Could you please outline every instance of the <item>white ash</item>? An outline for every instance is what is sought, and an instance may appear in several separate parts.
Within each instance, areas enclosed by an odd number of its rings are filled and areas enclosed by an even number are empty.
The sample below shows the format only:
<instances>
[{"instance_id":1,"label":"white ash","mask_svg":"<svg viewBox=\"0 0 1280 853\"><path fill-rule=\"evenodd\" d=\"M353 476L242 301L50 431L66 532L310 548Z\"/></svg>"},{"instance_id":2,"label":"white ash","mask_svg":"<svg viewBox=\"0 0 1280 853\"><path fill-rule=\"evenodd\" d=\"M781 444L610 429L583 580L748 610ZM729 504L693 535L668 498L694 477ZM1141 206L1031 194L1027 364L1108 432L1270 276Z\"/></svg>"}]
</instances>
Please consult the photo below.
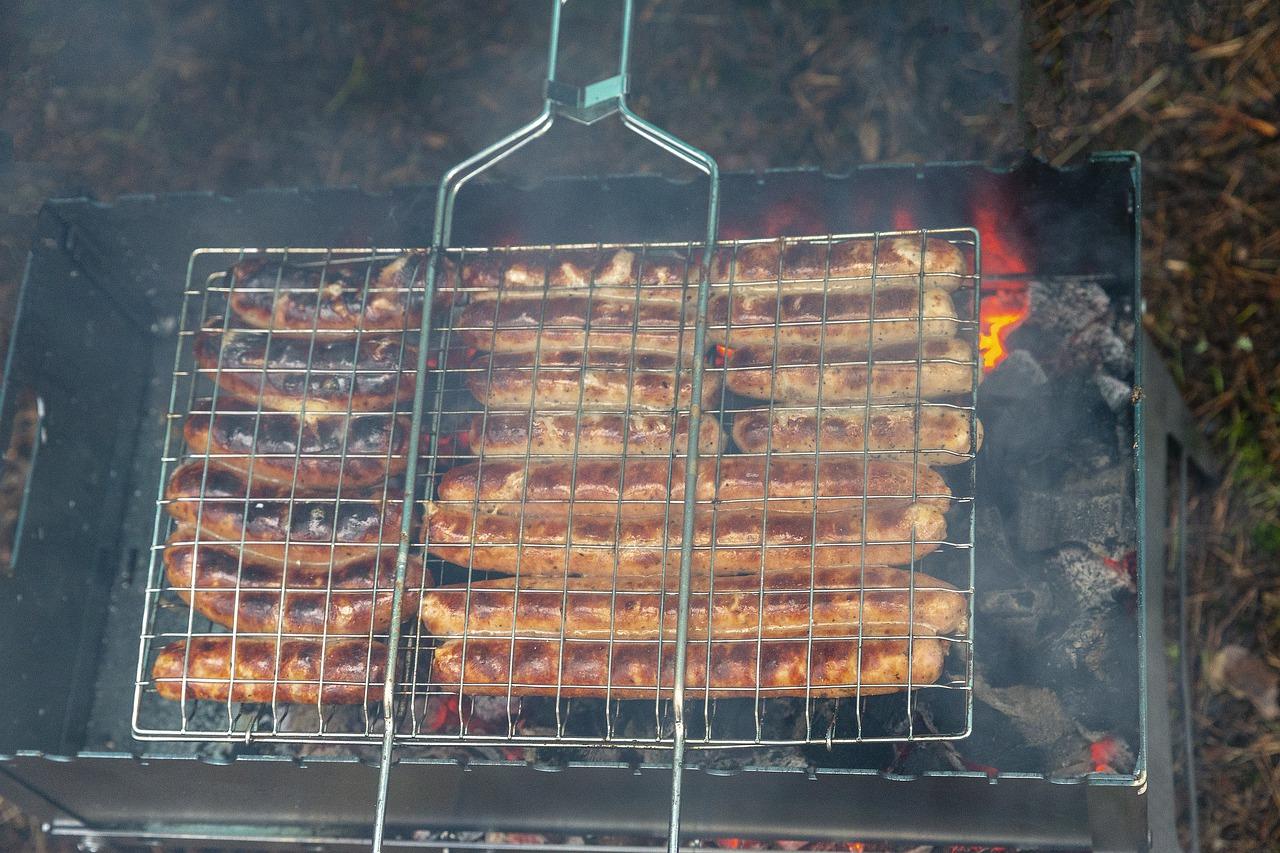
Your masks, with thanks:
<instances>
[{"instance_id":1,"label":"white ash","mask_svg":"<svg viewBox=\"0 0 1280 853\"><path fill-rule=\"evenodd\" d=\"M1083 354L1087 354L1112 373L1118 375L1129 375L1134 368L1131 347L1116 332L1109 323L1099 322L1082 329L1073 339L1073 344Z\"/></svg>"},{"instance_id":2,"label":"white ash","mask_svg":"<svg viewBox=\"0 0 1280 853\"><path fill-rule=\"evenodd\" d=\"M1112 411L1118 414L1130 407L1132 403L1132 386L1128 383L1104 373L1098 373L1094 378L1094 382L1105 402Z\"/></svg>"},{"instance_id":3,"label":"white ash","mask_svg":"<svg viewBox=\"0 0 1280 853\"><path fill-rule=\"evenodd\" d=\"M1134 582L1123 569L1109 566L1102 557L1082 546L1069 545L1060 549L1048 562L1049 570L1060 572L1067 582L1081 610L1085 611L1105 609L1115 605L1118 593L1134 591Z\"/></svg>"},{"instance_id":4,"label":"white ash","mask_svg":"<svg viewBox=\"0 0 1280 853\"><path fill-rule=\"evenodd\" d=\"M1030 320L1034 325L1057 332L1064 337L1073 336L1089 326L1104 319L1110 308L1110 299L1100 285L1095 282L1072 279L1064 279L1047 282L1034 280L1029 283Z\"/></svg>"}]
</instances>

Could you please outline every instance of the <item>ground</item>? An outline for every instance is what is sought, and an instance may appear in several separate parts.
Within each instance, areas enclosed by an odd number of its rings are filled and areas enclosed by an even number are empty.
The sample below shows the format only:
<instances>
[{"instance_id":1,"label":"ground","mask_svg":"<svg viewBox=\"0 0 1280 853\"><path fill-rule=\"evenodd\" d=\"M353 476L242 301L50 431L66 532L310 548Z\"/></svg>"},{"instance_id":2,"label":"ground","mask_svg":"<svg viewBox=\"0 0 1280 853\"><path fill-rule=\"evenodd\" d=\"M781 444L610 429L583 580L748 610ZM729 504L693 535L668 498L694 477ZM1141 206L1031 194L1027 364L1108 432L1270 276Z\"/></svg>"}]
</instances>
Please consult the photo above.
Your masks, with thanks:
<instances>
[{"instance_id":1,"label":"ground","mask_svg":"<svg viewBox=\"0 0 1280 853\"><path fill-rule=\"evenodd\" d=\"M1199 542L1193 565L1189 614L1203 845L1209 850L1280 846L1280 731L1229 677L1274 678L1280 655L1280 345L1280 4L1268 0L1091 2L870 4L639 0L633 62L633 105L639 113L716 155L725 170L813 164L837 172L861 162L979 158L1002 163L1026 150L1054 164L1068 164L1092 150L1134 149L1144 156L1143 268L1147 307L1145 321L1225 464L1225 477L1196 497ZM36 208L46 196L86 193L105 200L126 193L197 189L230 192L261 186L358 184L369 189L433 181L452 163L535 111L545 59L547 4L511 2L297 2L0 0L0 316L7 327ZM593 128L590 146L579 129L557 133L515 169L522 175L666 169L664 161L614 130ZM570 30L565 62L600 69L613 46L606 33ZM1244 669L1222 669L1222 648L1243 648ZM0 845L11 841L21 821L10 819Z\"/></svg>"}]
</instances>

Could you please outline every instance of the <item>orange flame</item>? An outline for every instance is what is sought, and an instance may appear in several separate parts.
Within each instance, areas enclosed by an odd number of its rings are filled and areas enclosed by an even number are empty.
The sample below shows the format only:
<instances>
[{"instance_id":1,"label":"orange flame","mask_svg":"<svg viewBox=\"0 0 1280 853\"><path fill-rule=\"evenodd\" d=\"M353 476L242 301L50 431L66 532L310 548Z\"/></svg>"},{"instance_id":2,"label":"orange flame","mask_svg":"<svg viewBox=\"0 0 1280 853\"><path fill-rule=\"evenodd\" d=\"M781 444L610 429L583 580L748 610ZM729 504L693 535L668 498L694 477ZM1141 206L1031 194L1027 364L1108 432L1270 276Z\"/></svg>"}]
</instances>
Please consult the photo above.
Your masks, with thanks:
<instances>
[{"instance_id":1,"label":"orange flame","mask_svg":"<svg viewBox=\"0 0 1280 853\"><path fill-rule=\"evenodd\" d=\"M1011 287L1001 287L982 294L979 340L979 348L982 355L984 371L989 373L1008 356L1007 337L1024 322L1029 312L1029 300L1025 282Z\"/></svg>"},{"instance_id":2,"label":"orange flame","mask_svg":"<svg viewBox=\"0 0 1280 853\"><path fill-rule=\"evenodd\" d=\"M892 214L892 229L898 231L903 231L912 230L918 227L913 212L904 206L895 208Z\"/></svg>"},{"instance_id":3,"label":"orange flame","mask_svg":"<svg viewBox=\"0 0 1280 853\"><path fill-rule=\"evenodd\" d=\"M1015 276L1027 274L1030 270L1021 234L1009 213L1012 204L1001 195L998 186L991 185L976 194L972 211L973 222L980 234L982 250L982 272L984 276ZM980 347L985 372L990 372L1008 356L1007 337L1026 320L1030 308L1026 282L1000 281L993 289L983 288L980 323Z\"/></svg>"}]
</instances>

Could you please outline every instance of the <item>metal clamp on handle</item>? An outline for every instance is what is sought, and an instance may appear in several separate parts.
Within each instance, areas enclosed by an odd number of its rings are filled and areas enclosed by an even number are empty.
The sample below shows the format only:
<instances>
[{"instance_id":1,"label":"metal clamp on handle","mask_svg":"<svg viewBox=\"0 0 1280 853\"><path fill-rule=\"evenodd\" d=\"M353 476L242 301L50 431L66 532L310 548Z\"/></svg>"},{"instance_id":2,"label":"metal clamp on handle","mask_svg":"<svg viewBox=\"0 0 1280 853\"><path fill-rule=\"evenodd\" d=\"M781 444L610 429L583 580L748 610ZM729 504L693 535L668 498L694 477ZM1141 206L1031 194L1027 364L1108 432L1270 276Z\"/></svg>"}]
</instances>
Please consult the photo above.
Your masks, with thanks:
<instances>
[{"instance_id":1,"label":"metal clamp on handle","mask_svg":"<svg viewBox=\"0 0 1280 853\"><path fill-rule=\"evenodd\" d=\"M711 156L634 114L626 104L633 0L624 0L618 74L580 88L556 80L563 0L553 0L544 107L533 120L448 170L438 189L419 338L426 342L432 323L434 296L444 250L450 243L457 194L466 183L546 133L558 115L589 125L617 112L626 128L707 175L709 182L707 220L699 277L694 342L697 353L706 349L706 321L709 296L708 276L718 229L719 191L718 166ZM689 440L687 450L679 578L678 611L672 693L674 722L672 761L671 814L668 837L668 851L679 851L680 809L685 746L684 699L694 518L699 442ZM394 706L402 616L413 513L403 512L393 591L385 682L383 686L384 728L373 836L373 851L382 849L396 726ZM412 501L420 457L429 346L419 346L405 476L405 503ZM688 434L700 435L704 359L693 359ZM440 429L430 429L430 456L438 454Z\"/></svg>"},{"instance_id":2,"label":"metal clamp on handle","mask_svg":"<svg viewBox=\"0 0 1280 853\"><path fill-rule=\"evenodd\" d=\"M629 78L623 73L582 87L574 86L552 79L547 80L544 88L546 100L552 104L556 113L585 125L590 125L619 111L621 103L629 90Z\"/></svg>"}]
</instances>

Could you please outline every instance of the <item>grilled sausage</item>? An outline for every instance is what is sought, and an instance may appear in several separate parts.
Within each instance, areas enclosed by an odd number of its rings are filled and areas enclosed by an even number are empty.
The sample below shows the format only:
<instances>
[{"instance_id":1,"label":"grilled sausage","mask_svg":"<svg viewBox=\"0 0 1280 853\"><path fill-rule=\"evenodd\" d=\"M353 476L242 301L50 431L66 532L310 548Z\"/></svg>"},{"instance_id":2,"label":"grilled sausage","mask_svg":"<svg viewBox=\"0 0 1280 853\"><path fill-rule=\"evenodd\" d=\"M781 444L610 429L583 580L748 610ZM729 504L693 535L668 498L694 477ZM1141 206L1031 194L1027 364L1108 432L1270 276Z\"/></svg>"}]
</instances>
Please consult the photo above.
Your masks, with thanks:
<instances>
[{"instance_id":1,"label":"grilled sausage","mask_svg":"<svg viewBox=\"0 0 1280 853\"><path fill-rule=\"evenodd\" d=\"M278 411L297 412L359 412L390 411L397 402L411 400L415 385L416 345L400 343L399 336L365 336L358 341L325 337L274 336L260 330L221 329L221 320L215 319L195 337L194 351L198 372L215 379L224 392L251 404Z\"/></svg>"},{"instance_id":2,"label":"grilled sausage","mask_svg":"<svg viewBox=\"0 0 1280 853\"><path fill-rule=\"evenodd\" d=\"M249 326L285 333L341 333L414 331L420 329L426 264L426 253L415 253L381 261L332 259L323 264L278 263L252 257L234 264L228 273L230 310Z\"/></svg>"},{"instance_id":3,"label":"grilled sausage","mask_svg":"<svg viewBox=\"0 0 1280 853\"><path fill-rule=\"evenodd\" d=\"M428 552L442 559L471 568L531 576L569 573L593 576L649 575L679 568L682 514L676 506L671 513L624 513L608 516L577 512L570 519L566 513L543 514L527 512L520 517L489 511L478 505L428 502L424 530ZM770 511L766 520L758 510L703 511L696 517L692 562L695 571L723 574L837 566L860 563L903 565L936 549L947 533L944 514L934 506L916 504L868 508L864 533L861 513L838 512L806 513Z\"/></svg>"},{"instance_id":4,"label":"grilled sausage","mask_svg":"<svg viewBox=\"0 0 1280 853\"><path fill-rule=\"evenodd\" d=\"M820 417L815 409L764 409L735 412L732 424L732 434L737 447L747 453L815 453L820 449L822 453L850 452L903 461L915 460L927 465L950 465L967 461L982 445L982 426L969 411L946 406L925 404L920 407L918 429L915 405L872 408L868 419L868 407L824 407ZM977 440L971 447L971 425Z\"/></svg>"},{"instance_id":5,"label":"grilled sausage","mask_svg":"<svg viewBox=\"0 0 1280 853\"><path fill-rule=\"evenodd\" d=\"M927 238L923 262L921 256L922 241L917 235L880 238L856 238L829 244L822 242L800 242L780 240L738 246L735 252L731 246L718 250L713 263L711 281L718 283L733 281L737 283L786 281L786 290L803 290L806 282L822 287L825 279L827 290L870 289L874 280L876 287L896 286L917 287L923 271L925 286L954 291L964 279L968 268L963 253L956 245L939 238Z\"/></svg>"},{"instance_id":6,"label":"grilled sausage","mask_svg":"<svg viewBox=\"0 0 1280 853\"><path fill-rule=\"evenodd\" d=\"M239 702L269 702L311 704L363 704L381 699L387 652L383 643L352 639L323 641L312 639L235 637L233 661L233 637L219 635L174 642L162 648L152 667L152 680L160 697L175 701L181 698Z\"/></svg>"},{"instance_id":7,"label":"grilled sausage","mask_svg":"<svg viewBox=\"0 0 1280 853\"><path fill-rule=\"evenodd\" d=\"M778 349L776 361L773 347L743 347L732 350L728 357L726 384L729 389L743 396L789 403L840 405L903 401L920 397L928 399L972 393L974 383L974 354L971 345L956 339L942 339L891 345L872 354L870 372L866 349L827 348L824 352L815 346L787 346Z\"/></svg>"},{"instance_id":8,"label":"grilled sausage","mask_svg":"<svg viewBox=\"0 0 1280 853\"><path fill-rule=\"evenodd\" d=\"M256 412L246 403L224 396L214 404L208 400L198 401L184 425L184 438L192 454L206 456L252 480L289 488L296 482L303 490L329 490L332 494L340 485L345 493L379 484L388 476L396 476L404 471L411 418L386 414L352 415L308 415L303 419L292 413Z\"/></svg>"},{"instance_id":9,"label":"grilled sausage","mask_svg":"<svg viewBox=\"0 0 1280 853\"><path fill-rule=\"evenodd\" d=\"M685 460L642 458L624 459L582 459L575 465L567 461L487 461L456 466L442 477L437 495L442 502L477 502L493 505L498 512L518 513L523 505L527 510L546 514L560 507L567 514L571 502L578 511L600 513L665 511L668 502L678 502L670 511L679 514L685 493ZM860 511L864 496L925 504L947 510L951 493L943 479L929 468L903 462L873 461L865 465L860 458L834 457L817 462L812 458L729 456L700 462L695 500L703 502L717 501L726 509L763 508L766 500L772 509L800 512L831 510ZM872 500L871 507L884 505L885 500Z\"/></svg>"},{"instance_id":10,"label":"grilled sausage","mask_svg":"<svg viewBox=\"0 0 1280 853\"><path fill-rule=\"evenodd\" d=\"M924 636L913 640L881 638L858 640L816 640L722 641L710 643L710 685L707 689L707 643L690 643L685 676L686 699L795 696L815 698L882 694L933 683L941 676L948 641ZM669 697L674 679L674 643L632 643L539 639L518 640L469 638L465 643L459 639L445 642L433 653L432 687L475 695L548 696L647 699Z\"/></svg>"},{"instance_id":11,"label":"grilled sausage","mask_svg":"<svg viewBox=\"0 0 1280 853\"><path fill-rule=\"evenodd\" d=\"M177 467L168 481L165 494L167 512L180 523L198 525L201 535L241 545L245 553L282 566L286 561L291 568L322 571L375 557L379 551L397 549L401 519L401 502L376 498L311 498L290 500L287 491L256 483L251 490L236 473L209 462L195 461Z\"/></svg>"},{"instance_id":12,"label":"grilled sausage","mask_svg":"<svg viewBox=\"0 0 1280 853\"><path fill-rule=\"evenodd\" d=\"M193 609L215 623L246 633L323 634L330 636L384 631L390 626L396 557L395 550L382 551L375 559L362 560L324 572L287 572L279 565L241 552L237 544L197 540L193 528L181 526L170 538L163 554L166 576L174 592ZM412 614L417 606L425 574L421 558L411 556L406 572L406 586L401 613ZM434 584L428 571L425 576L425 586Z\"/></svg>"},{"instance_id":13,"label":"grilled sausage","mask_svg":"<svg viewBox=\"0 0 1280 853\"><path fill-rule=\"evenodd\" d=\"M681 302L693 288L685 288L686 274L695 289L698 282L698 263L688 264L682 255L653 251L637 253L627 248L599 250L591 249L563 249L550 253L538 250L494 250L469 257L462 269L461 286L471 293L472 301L516 299L562 293L585 295L588 288L598 295L653 301Z\"/></svg>"},{"instance_id":14,"label":"grilled sausage","mask_svg":"<svg viewBox=\"0 0 1280 853\"><path fill-rule=\"evenodd\" d=\"M463 310L453 328L463 345L486 351L505 352L523 352L569 350L612 350L667 354L678 353L685 363L700 355L693 352L694 320L681 303L577 294L569 295L555 294L541 298L474 302Z\"/></svg>"},{"instance_id":15,"label":"grilled sausage","mask_svg":"<svg viewBox=\"0 0 1280 853\"><path fill-rule=\"evenodd\" d=\"M489 412L473 416L469 439L470 451L488 458L542 456L572 456L658 455L683 454L687 451L689 415L685 414L609 414L590 412L575 414L544 414L532 413L502 414ZM724 437L716 416L704 412L700 421L700 450L705 453L717 453L724 447Z\"/></svg>"},{"instance_id":16,"label":"grilled sausage","mask_svg":"<svg viewBox=\"0 0 1280 853\"><path fill-rule=\"evenodd\" d=\"M711 590L705 578L694 579L689 612L690 639L706 639L709 613L713 639L800 638L811 636L857 636L860 630L874 633L886 624L914 627L914 634L948 634L966 624L967 599L947 583L927 575L878 566L865 566L790 572L717 578ZM509 578L461 584L426 592L422 597L421 622L435 638L499 636L637 639L657 640L660 622L663 639L674 639L678 612L677 577L552 578L548 577L518 578Z\"/></svg>"},{"instance_id":17,"label":"grilled sausage","mask_svg":"<svg viewBox=\"0 0 1280 853\"><path fill-rule=\"evenodd\" d=\"M532 409L539 412L551 410L610 409L619 411L688 408L691 397L693 366L681 366L674 355L591 349L585 360L582 350L534 353L483 353L473 360L467 384L478 401L486 407L504 409ZM722 371L707 367L703 373L702 404L707 407L720 399Z\"/></svg>"},{"instance_id":18,"label":"grilled sausage","mask_svg":"<svg viewBox=\"0 0 1280 853\"><path fill-rule=\"evenodd\" d=\"M708 338L731 348L743 346L822 345L827 348L880 346L923 338L946 338L956 336L959 319L950 294L938 288L922 292L908 288L878 289L873 293L847 292L795 292L788 285L765 292L742 292L737 289L718 288L711 296L708 311Z\"/></svg>"}]
</instances>

